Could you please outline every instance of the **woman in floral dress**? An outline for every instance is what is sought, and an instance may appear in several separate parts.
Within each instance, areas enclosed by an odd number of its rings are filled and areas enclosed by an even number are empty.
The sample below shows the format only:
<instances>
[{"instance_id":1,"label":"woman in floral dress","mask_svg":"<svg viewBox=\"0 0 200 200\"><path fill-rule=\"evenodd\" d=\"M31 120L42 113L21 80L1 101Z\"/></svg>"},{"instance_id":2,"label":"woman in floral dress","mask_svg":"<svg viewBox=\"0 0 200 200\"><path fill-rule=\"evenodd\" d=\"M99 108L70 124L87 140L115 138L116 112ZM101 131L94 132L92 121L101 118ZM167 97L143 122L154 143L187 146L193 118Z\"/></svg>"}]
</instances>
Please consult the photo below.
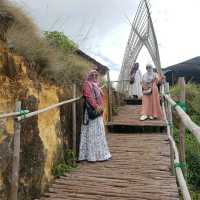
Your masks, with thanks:
<instances>
[{"instance_id":1,"label":"woman in floral dress","mask_svg":"<svg viewBox=\"0 0 200 200\"><path fill-rule=\"evenodd\" d=\"M96 112L100 114L94 119L90 119L87 108L84 108L84 114L83 112L84 117L83 122L81 129L81 138L80 142L79 159L80 161L85 160L94 162L97 161L103 161L107 160L111 158L111 154L110 154L106 139L103 118L102 113L103 115L103 93L98 84L98 74L96 70L91 70L88 75L84 83L83 90L83 95L86 102L90 104L92 108L96 110Z\"/></svg>"}]
</instances>

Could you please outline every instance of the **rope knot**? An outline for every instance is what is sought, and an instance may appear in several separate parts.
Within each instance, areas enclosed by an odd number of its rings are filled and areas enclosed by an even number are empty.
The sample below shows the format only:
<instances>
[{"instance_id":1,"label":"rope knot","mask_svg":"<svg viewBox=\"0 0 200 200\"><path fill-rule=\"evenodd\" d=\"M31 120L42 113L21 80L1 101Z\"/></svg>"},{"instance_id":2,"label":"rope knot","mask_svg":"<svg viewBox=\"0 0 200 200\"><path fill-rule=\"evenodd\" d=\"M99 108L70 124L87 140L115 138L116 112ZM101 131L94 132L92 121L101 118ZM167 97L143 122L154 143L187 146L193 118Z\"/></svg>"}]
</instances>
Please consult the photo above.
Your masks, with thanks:
<instances>
[{"instance_id":1,"label":"rope knot","mask_svg":"<svg viewBox=\"0 0 200 200\"><path fill-rule=\"evenodd\" d=\"M184 111L186 112L187 111L187 107L185 102L183 101L176 101L176 103L173 107L174 109L178 106Z\"/></svg>"},{"instance_id":2,"label":"rope knot","mask_svg":"<svg viewBox=\"0 0 200 200\"><path fill-rule=\"evenodd\" d=\"M179 162L181 163L176 163L174 164L175 168L181 168L182 169L187 168L187 166L185 162Z\"/></svg>"},{"instance_id":3,"label":"rope knot","mask_svg":"<svg viewBox=\"0 0 200 200\"><path fill-rule=\"evenodd\" d=\"M21 110L20 109L19 114L23 120L24 119L26 118L26 114L30 113L29 112L29 110Z\"/></svg>"}]
</instances>

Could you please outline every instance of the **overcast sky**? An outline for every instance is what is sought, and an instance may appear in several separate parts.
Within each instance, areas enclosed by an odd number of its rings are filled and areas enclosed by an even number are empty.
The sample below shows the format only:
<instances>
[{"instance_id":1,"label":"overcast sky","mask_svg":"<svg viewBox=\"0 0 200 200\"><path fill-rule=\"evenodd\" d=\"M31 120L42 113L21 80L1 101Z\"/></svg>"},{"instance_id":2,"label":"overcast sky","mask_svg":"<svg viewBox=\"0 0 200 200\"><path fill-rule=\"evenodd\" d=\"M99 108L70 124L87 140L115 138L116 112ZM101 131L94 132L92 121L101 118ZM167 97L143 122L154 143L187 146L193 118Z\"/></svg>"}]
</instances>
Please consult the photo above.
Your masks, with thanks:
<instances>
[{"instance_id":1,"label":"overcast sky","mask_svg":"<svg viewBox=\"0 0 200 200\"><path fill-rule=\"evenodd\" d=\"M93 57L104 64L110 67L112 80L117 80L130 30L130 25L126 18L127 15L132 20L134 16L140 0L25 0L11 0L15 1L26 10L28 14L32 16L36 24L43 30L51 31L56 30L64 32L64 33L78 44L80 48ZM200 17L200 11L199 13L200 4L200 0L150 0L152 16L159 46L162 66L165 67L200 55L200 27L198 24ZM141 64L143 73L145 68L144 67L147 62L151 62L151 59L146 50L147 49L143 49L139 56L138 60Z\"/></svg>"}]
</instances>

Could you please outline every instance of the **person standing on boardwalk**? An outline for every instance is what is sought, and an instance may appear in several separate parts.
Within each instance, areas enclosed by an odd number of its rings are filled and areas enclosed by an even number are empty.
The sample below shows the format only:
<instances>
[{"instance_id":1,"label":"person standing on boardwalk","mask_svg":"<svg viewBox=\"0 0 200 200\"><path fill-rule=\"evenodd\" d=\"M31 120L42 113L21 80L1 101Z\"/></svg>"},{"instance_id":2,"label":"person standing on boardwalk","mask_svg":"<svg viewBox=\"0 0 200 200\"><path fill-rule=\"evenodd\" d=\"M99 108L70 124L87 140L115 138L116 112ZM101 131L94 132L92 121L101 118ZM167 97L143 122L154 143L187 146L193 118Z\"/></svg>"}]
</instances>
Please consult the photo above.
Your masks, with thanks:
<instances>
[{"instance_id":1,"label":"person standing on boardwalk","mask_svg":"<svg viewBox=\"0 0 200 200\"><path fill-rule=\"evenodd\" d=\"M129 96L134 97L132 98L137 98L141 99L142 97L142 85L141 87L142 76L141 72L139 68L139 63L134 63L134 64L131 69L130 76L130 81Z\"/></svg>"},{"instance_id":2,"label":"person standing on boardwalk","mask_svg":"<svg viewBox=\"0 0 200 200\"><path fill-rule=\"evenodd\" d=\"M148 64L146 67L147 72L143 75L142 82L142 92L143 90L142 104L141 115L140 120L153 119L157 119L157 118L161 119L162 117L162 113L160 103L160 99L157 85L162 79L158 73L155 73L154 74L152 65Z\"/></svg>"},{"instance_id":3,"label":"person standing on boardwalk","mask_svg":"<svg viewBox=\"0 0 200 200\"><path fill-rule=\"evenodd\" d=\"M83 90L84 103L83 122L81 129L81 134L79 154L79 161L85 160L94 162L97 161L103 161L107 160L112 157L111 156L107 143L105 134L105 130L102 113L103 115L103 93L98 83L98 74L96 70L91 70L88 75L84 83Z\"/></svg>"}]
</instances>

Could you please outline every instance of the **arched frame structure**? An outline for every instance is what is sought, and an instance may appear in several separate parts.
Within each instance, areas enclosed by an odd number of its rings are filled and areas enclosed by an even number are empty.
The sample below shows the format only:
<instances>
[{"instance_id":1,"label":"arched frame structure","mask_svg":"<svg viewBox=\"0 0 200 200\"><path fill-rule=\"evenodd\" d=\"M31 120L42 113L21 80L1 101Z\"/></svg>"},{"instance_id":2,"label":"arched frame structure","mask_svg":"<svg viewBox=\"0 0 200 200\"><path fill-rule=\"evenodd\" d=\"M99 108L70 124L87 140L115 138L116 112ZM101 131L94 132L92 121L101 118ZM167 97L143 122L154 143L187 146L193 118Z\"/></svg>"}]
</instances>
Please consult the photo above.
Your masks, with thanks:
<instances>
[{"instance_id":1,"label":"arched frame structure","mask_svg":"<svg viewBox=\"0 0 200 200\"><path fill-rule=\"evenodd\" d=\"M130 70L132 66L136 61L139 54L144 45L147 49L157 69L160 74L162 73L161 69L161 65L159 52L157 40L150 12L150 7L149 0L141 0L135 16L132 24L131 25L131 30L130 34L125 51L119 78L118 90L123 92L126 87L128 90L129 82L127 81L129 78Z\"/></svg>"}]
</instances>

